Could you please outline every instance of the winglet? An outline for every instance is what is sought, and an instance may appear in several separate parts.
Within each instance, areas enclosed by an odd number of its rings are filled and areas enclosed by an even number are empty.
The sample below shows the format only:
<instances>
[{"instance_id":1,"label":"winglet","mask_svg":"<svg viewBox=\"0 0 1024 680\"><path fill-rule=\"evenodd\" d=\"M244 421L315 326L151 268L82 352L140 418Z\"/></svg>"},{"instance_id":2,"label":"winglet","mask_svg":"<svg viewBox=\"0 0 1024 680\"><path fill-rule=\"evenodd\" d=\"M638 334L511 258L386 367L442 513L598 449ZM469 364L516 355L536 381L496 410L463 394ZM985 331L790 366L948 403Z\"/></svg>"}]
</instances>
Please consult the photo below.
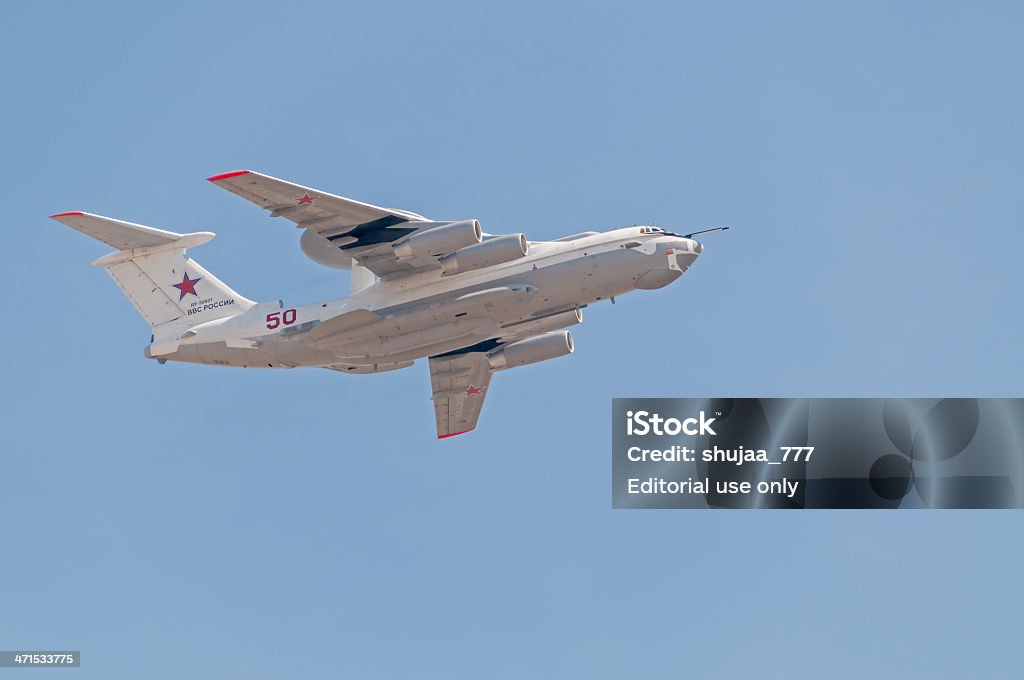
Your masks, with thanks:
<instances>
[{"instance_id":1,"label":"winglet","mask_svg":"<svg viewBox=\"0 0 1024 680\"><path fill-rule=\"evenodd\" d=\"M467 433L473 430L475 428L471 428L468 430L441 435L438 435L437 439L442 439L451 437Z\"/></svg>"},{"instance_id":2,"label":"winglet","mask_svg":"<svg viewBox=\"0 0 1024 680\"><path fill-rule=\"evenodd\" d=\"M60 217L75 216L82 216L85 214L80 211L68 211L70 212L64 212L55 214L50 216L51 219L56 219Z\"/></svg>"},{"instance_id":3,"label":"winglet","mask_svg":"<svg viewBox=\"0 0 1024 680\"><path fill-rule=\"evenodd\" d=\"M206 179L211 182L215 182L247 174L251 172L250 170L239 170L216 175Z\"/></svg>"}]
</instances>

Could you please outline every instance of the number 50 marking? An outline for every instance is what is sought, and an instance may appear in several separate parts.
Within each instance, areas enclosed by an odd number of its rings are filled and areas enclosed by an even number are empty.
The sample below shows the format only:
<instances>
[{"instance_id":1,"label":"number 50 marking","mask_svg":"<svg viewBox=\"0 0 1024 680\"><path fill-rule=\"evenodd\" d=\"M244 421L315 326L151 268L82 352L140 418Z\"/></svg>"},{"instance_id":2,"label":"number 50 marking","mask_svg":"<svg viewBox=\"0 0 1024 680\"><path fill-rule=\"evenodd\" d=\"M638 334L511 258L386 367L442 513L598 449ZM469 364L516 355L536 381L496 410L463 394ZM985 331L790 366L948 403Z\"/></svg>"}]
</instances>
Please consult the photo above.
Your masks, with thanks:
<instances>
[{"instance_id":1,"label":"number 50 marking","mask_svg":"<svg viewBox=\"0 0 1024 680\"><path fill-rule=\"evenodd\" d=\"M297 313L296 309L288 309L281 312L277 312L269 313L266 318L266 327L272 330L277 328L282 325L291 325L295 323L297 318Z\"/></svg>"}]
</instances>

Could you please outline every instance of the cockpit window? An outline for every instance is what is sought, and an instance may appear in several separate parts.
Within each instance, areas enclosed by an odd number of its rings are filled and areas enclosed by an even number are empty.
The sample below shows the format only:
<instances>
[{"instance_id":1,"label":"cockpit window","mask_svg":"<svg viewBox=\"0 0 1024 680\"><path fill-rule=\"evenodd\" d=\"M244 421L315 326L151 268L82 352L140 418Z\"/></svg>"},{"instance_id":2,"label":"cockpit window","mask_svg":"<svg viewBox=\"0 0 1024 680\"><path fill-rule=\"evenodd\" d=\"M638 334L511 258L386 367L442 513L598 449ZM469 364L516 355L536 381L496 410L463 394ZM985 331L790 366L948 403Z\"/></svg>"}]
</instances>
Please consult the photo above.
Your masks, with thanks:
<instances>
[{"instance_id":1,"label":"cockpit window","mask_svg":"<svg viewBox=\"0 0 1024 680\"><path fill-rule=\"evenodd\" d=\"M679 234L664 229L659 227L650 226L646 227L640 227L640 234L658 234L683 238Z\"/></svg>"}]
</instances>

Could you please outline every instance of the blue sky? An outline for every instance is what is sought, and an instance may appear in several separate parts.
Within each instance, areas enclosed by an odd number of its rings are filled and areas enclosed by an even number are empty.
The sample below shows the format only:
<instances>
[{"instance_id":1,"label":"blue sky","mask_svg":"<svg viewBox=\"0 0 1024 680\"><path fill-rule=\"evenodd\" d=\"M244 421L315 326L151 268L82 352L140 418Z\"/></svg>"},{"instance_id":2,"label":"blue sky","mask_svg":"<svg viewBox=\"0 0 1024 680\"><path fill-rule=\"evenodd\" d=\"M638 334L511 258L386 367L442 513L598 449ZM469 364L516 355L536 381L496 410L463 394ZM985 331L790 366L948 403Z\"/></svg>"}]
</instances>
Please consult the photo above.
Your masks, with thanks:
<instances>
[{"instance_id":1,"label":"blue sky","mask_svg":"<svg viewBox=\"0 0 1024 680\"><path fill-rule=\"evenodd\" d=\"M6 4L0 11L0 174L7 251L2 525L0 648L81 648L84 661L78 677L617 677L690 672L696 677L1015 677L1022 560L1016 512L613 512L610 508L609 411L614 396L1020 396L1021 291L1024 14L1017 3L364 3L237 3ZM730 224L734 231L708 237L702 259L677 285L588 309L574 356L497 375L477 432L436 442L425 365L377 376L343 376L327 371L246 371L154 363L142 358L148 329L102 271L88 266L106 248L45 217L61 210L85 210L179 231L213 230L219 237L191 254L246 297L298 303L336 296L346 287L340 276L303 258L294 228L204 181L208 175L246 167L348 196L444 218L479 218L488 231L521 230L536 240L594 228L653 222L676 230Z\"/></svg>"}]
</instances>

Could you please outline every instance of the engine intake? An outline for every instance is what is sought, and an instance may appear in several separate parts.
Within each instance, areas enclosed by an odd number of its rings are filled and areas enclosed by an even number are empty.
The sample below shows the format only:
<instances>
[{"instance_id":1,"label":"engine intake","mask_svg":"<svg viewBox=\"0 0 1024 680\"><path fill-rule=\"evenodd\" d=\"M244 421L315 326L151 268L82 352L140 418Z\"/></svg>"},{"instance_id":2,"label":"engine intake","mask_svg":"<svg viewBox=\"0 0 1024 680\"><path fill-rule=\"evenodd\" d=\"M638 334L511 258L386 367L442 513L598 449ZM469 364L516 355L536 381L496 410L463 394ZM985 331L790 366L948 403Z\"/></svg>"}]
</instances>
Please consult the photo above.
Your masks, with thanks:
<instances>
[{"instance_id":1,"label":"engine intake","mask_svg":"<svg viewBox=\"0 0 1024 680\"><path fill-rule=\"evenodd\" d=\"M469 246L443 256L440 260L444 275L450 275L472 271L518 259L527 255L529 250L529 245L524 235L520 233L491 238L475 245Z\"/></svg>"},{"instance_id":2,"label":"engine intake","mask_svg":"<svg viewBox=\"0 0 1024 680\"><path fill-rule=\"evenodd\" d=\"M482 230L478 220L466 220L442 224L416 232L396 242L393 247L396 256L401 259L442 254L480 243L482 239ZM408 223L402 226L417 225L427 226L432 223Z\"/></svg>"},{"instance_id":3,"label":"engine intake","mask_svg":"<svg viewBox=\"0 0 1024 680\"><path fill-rule=\"evenodd\" d=\"M572 336L569 331L558 331L537 336L509 344L488 355L491 369L496 371L534 363L563 356L572 353L574 348Z\"/></svg>"}]
</instances>

